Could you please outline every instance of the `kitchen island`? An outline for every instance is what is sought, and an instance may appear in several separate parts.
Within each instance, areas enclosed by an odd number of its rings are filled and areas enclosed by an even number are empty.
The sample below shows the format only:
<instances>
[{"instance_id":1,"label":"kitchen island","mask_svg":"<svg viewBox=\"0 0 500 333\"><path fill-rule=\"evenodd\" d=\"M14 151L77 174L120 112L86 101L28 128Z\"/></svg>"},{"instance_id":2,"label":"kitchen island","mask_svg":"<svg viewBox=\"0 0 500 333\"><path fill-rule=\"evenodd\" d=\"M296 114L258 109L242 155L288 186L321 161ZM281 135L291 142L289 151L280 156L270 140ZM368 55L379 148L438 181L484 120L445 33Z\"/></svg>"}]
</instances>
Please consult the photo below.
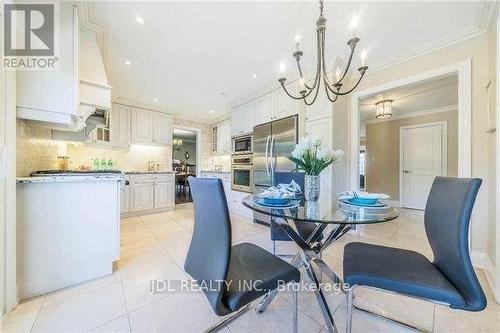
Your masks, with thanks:
<instances>
[{"instance_id":1,"label":"kitchen island","mask_svg":"<svg viewBox=\"0 0 500 333\"><path fill-rule=\"evenodd\" d=\"M53 175L17 178L17 249L18 291L22 300L113 273L113 263L119 259L120 210L120 184L123 178L122 174L101 174L67 175Z\"/></svg>"}]
</instances>

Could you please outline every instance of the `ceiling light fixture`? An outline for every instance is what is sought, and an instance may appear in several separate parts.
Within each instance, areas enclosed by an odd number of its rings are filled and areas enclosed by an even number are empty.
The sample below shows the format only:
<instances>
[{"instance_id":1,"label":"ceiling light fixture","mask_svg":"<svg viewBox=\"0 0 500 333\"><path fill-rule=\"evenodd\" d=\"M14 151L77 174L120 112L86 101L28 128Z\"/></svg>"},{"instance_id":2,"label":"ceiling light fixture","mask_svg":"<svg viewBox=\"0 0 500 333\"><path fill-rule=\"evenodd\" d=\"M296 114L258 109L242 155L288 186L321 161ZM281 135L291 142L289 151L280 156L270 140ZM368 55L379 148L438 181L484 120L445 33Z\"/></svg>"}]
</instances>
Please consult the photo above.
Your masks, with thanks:
<instances>
[{"instance_id":1,"label":"ceiling light fixture","mask_svg":"<svg viewBox=\"0 0 500 333\"><path fill-rule=\"evenodd\" d=\"M391 117L392 115L392 106L393 100L389 99L385 99L387 100L382 100L375 103L376 111L376 118L379 119L386 119Z\"/></svg>"},{"instance_id":2,"label":"ceiling light fixture","mask_svg":"<svg viewBox=\"0 0 500 333\"><path fill-rule=\"evenodd\" d=\"M139 24L144 25L145 23L145 22L144 18L138 15L135 16L135 21Z\"/></svg>"},{"instance_id":3,"label":"ceiling light fixture","mask_svg":"<svg viewBox=\"0 0 500 333\"><path fill-rule=\"evenodd\" d=\"M209 113L213 113L214 111L213 110L209 110Z\"/></svg>"},{"instance_id":4,"label":"ceiling light fixture","mask_svg":"<svg viewBox=\"0 0 500 333\"><path fill-rule=\"evenodd\" d=\"M131 61L127 60L125 60L124 63L125 65L130 66L132 65Z\"/></svg>"},{"instance_id":5,"label":"ceiling light fixture","mask_svg":"<svg viewBox=\"0 0 500 333\"><path fill-rule=\"evenodd\" d=\"M158 102L158 99L157 98L153 98L154 103L155 102Z\"/></svg>"},{"instance_id":6,"label":"ceiling light fixture","mask_svg":"<svg viewBox=\"0 0 500 333\"><path fill-rule=\"evenodd\" d=\"M366 65L366 57L367 53L364 49L360 55L360 65L358 69L360 76L358 80L354 86L346 91L340 91L344 83L342 82L348 73L357 44L360 40L355 33L359 20L357 16L354 16L351 21L351 27L354 31L354 36L347 41L347 44L351 50L347 65L343 72L338 66L335 71L335 82L332 83L328 77L326 69L325 48L325 42L326 38L325 34L327 21L323 14L323 0L319 0L320 15L316 23L317 46L317 65L315 78L313 84L309 86L304 77L300 62L303 53L300 49L301 35L295 36L296 50L293 55L297 64L298 70L300 77L299 81L300 87L299 92L300 96L292 96L285 87L286 78L283 76L278 80L288 96L296 100L303 100L306 105L311 105L316 101L322 80L324 82L326 95L331 102L335 102L339 96L346 95L352 92L358 86L365 74L368 68ZM281 61L280 67L280 71L284 76L285 68L285 63ZM306 98L312 94L312 99L309 103Z\"/></svg>"},{"instance_id":7,"label":"ceiling light fixture","mask_svg":"<svg viewBox=\"0 0 500 333\"><path fill-rule=\"evenodd\" d=\"M257 78L257 74L253 73L255 74L252 74L252 78L255 79Z\"/></svg>"}]
</instances>

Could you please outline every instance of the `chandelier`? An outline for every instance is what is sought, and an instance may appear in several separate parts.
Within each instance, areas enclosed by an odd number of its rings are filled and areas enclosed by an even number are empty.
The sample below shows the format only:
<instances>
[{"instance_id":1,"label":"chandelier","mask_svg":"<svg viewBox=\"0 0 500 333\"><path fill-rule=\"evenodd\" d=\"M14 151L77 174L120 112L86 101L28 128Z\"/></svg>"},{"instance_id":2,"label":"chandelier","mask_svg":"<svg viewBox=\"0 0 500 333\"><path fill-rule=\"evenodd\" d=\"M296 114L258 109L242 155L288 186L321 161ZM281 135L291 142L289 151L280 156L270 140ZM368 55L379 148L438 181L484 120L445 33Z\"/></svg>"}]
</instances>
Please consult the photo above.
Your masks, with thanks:
<instances>
[{"instance_id":1,"label":"chandelier","mask_svg":"<svg viewBox=\"0 0 500 333\"><path fill-rule=\"evenodd\" d=\"M325 86L325 91L328 98L331 102L335 102L339 96L346 95L352 92L358 86L365 74L368 68L365 63L366 61L366 50L361 51L361 64L358 70L360 77L354 86L350 89L341 92L341 89L344 84L343 81L349 71L356 46L360 39L355 36L347 41L347 45L351 49L349 58L345 70L342 72L338 66L335 72L335 82L331 82L327 74L325 60L325 40L326 20L323 15L323 0L319 0L320 15L316 23L317 47L317 65L315 78L313 84L309 85L304 78L300 62L303 52L299 49L300 45L300 36L296 36L295 39L297 50L292 54L296 61L300 78L299 80L300 86L299 96L292 95L285 87L286 78L282 77L278 80L288 96L296 100L303 100L306 105L312 105L315 101L318 95L322 80ZM280 70L283 74L285 67L284 63L280 63ZM308 101L307 98L312 94L312 100Z\"/></svg>"},{"instance_id":2,"label":"chandelier","mask_svg":"<svg viewBox=\"0 0 500 333\"><path fill-rule=\"evenodd\" d=\"M385 100L382 100L376 103L375 102L376 112L376 118L379 119L386 119L391 117L392 115L392 106L393 100L389 99Z\"/></svg>"}]
</instances>

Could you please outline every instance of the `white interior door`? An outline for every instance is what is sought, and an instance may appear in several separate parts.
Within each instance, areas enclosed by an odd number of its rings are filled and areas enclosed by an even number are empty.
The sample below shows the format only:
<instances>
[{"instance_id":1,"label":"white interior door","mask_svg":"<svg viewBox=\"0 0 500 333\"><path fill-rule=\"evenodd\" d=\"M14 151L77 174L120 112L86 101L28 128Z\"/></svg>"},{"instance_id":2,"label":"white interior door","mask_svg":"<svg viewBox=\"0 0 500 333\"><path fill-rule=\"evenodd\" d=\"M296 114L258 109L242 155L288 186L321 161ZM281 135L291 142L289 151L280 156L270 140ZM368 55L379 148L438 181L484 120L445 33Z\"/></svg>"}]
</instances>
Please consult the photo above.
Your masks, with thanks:
<instances>
[{"instance_id":1,"label":"white interior door","mask_svg":"<svg viewBox=\"0 0 500 333\"><path fill-rule=\"evenodd\" d=\"M424 210L432 183L436 176L446 176L446 123L441 123L425 124L414 127L405 127L401 128L400 133L401 140L400 149L401 162L400 166L402 190L400 196L402 200L401 207Z\"/></svg>"}]
</instances>

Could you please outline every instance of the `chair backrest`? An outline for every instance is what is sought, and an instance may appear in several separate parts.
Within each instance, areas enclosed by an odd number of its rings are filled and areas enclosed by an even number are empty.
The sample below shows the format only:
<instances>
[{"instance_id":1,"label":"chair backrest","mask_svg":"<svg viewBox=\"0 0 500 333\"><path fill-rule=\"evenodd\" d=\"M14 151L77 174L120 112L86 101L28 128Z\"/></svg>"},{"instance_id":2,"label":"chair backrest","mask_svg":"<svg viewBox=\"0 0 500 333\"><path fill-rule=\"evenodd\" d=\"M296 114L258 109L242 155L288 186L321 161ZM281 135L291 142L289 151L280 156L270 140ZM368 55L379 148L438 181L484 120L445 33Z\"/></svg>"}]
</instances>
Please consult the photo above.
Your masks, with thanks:
<instances>
[{"instance_id":1,"label":"chair backrest","mask_svg":"<svg viewBox=\"0 0 500 333\"><path fill-rule=\"evenodd\" d=\"M191 242L184 266L186 272L199 283L206 283L209 288L202 288L215 313L219 315L224 315L230 312L221 300L224 290L222 282L226 279L230 262L231 244L231 227L228 209L222 181L215 178L202 178L188 177L192 193L195 215L195 223Z\"/></svg>"},{"instance_id":2,"label":"chair backrest","mask_svg":"<svg viewBox=\"0 0 500 333\"><path fill-rule=\"evenodd\" d=\"M434 264L448 279L462 295L465 301L465 306L450 305L453 307L471 311L480 311L486 307L486 298L472 266L469 253L469 245L468 241L470 218L476 197L483 180L479 179L436 177L431 188L425 211L425 225L426 233L434 255Z\"/></svg>"},{"instance_id":3,"label":"chair backrest","mask_svg":"<svg viewBox=\"0 0 500 333\"><path fill-rule=\"evenodd\" d=\"M305 177L305 173L303 172L275 172L273 177L275 186L281 183L289 184L292 180L296 182L301 188L302 192L304 192ZM302 201L305 201L304 197L302 197ZM303 204L303 202L300 203Z\"/></svg>"}]
</instances>

